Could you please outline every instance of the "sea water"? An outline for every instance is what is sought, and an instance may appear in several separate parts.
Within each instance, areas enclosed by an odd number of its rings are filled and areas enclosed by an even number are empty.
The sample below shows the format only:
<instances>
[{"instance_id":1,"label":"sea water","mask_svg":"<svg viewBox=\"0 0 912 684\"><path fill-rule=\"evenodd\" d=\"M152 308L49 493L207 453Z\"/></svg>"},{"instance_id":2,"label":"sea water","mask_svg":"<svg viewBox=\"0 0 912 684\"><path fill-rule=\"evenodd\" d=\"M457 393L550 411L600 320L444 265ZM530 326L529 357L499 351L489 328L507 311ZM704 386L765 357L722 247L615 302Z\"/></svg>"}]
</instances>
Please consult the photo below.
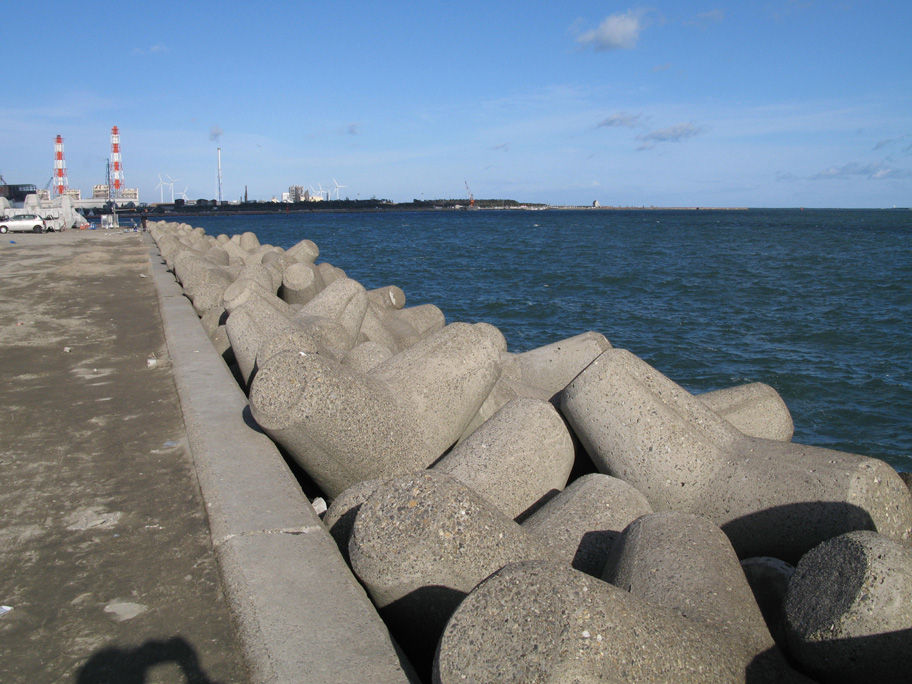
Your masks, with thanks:
<instances>
[{"instance_id":1,"label":"sea water","mask_svg":"<svg viewBox=\"0 0 912 684\"><path fill-rule=\"evenodd\" d=\"M511 351L523 351L591 329L603 333L614 346L628 349L695 394L756 380L775 387L794 416L795 441L883 458L901 471L912 468L912 210L748 210L744 211L602 210L505 210L204 216L181 219L214 235L253 231L261 241L286 248L307 237L318 244L321 260L340 267L368 289L393 284L406 291L407 306L431 302L442 309L448 321L487 321L502 330Z\"/></svg>"}]
</instances>

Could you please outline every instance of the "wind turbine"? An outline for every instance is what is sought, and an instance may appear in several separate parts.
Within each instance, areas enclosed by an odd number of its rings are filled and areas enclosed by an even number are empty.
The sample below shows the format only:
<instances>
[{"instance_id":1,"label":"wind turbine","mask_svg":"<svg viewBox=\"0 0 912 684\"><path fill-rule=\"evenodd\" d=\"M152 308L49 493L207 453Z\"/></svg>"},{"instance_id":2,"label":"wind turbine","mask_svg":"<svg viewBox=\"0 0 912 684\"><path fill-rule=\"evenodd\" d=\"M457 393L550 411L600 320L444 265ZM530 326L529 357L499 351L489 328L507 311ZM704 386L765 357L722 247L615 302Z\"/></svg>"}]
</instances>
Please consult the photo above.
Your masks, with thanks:
<instances>
[{"instance_id":1,"label":"wind turbine","mask_svg":"<svg viewBox=\"0 0 912 684\"><path fill-rule=\"evenodd\" d=\"M163 189L165 184L166 184L162 178L161 174L158 174L159 182L154 188L160 190L160 203L164 203L163 196Z\"/></svg>"},{"instance_id":2,"label":"wind turbine","mask_svg":"<svg viewBox=\"0 0 912 684\"><path fill-rule=\"evenodd\" d=\"M178 196L184 200L185 201L189 200L188 199L187 192L189 186L185 186L184 190L178 193Z\"/></svg>"},{"instance_id":3,"label":"wind turbine","mask_svg":"<svg viewBox=\"0 0 912 684\"><path fill-rule=\"evenodd\" d=\"M175 182L180 179L174 179L169 175L165 174L169 182L166 184L170 186L171 201L172 205L174 202L174 186Z\"/></svg>"},{"instance_id":4,"label":"wind turbine","mask_svg":"<svg viewBox=\"0 0 912 684\"><path fill-rule=\"evenodd\" d=\"M339 190L347 186L341 184L334 178L333 177L333 181L335 188L334 188L337 200L340 199L340 195Z\"/></svg>"}]
</instances>

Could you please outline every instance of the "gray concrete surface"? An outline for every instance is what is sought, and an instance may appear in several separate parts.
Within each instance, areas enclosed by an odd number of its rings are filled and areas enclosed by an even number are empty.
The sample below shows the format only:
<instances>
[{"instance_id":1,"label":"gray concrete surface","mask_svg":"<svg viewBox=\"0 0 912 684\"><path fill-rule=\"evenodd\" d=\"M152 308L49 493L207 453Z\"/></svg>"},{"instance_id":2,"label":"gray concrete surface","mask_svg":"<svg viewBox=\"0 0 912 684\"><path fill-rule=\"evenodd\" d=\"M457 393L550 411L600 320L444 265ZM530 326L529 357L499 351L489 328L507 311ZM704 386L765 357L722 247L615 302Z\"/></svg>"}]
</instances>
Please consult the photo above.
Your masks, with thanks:
<instances>
[{"instance_id":1,"label":"gray concrete surface","mask_svg":"<svg viewBox=\"0 0 912 684\"><path fill-rule=\"evenodd\" d=\"M4 408L0 439L0 682L74 682L406 682L415 680L361 586L353 576L273 443L252 425L243 393L210 343L196 315L147 237L139 233L73 231L42 235L6 235L0 243L0 403Z\"/></svg>"},{"instance_id":2,"label":"gray concrete surface","mask_svg":"<svg viewBox=\"0 0 912 684\"><path fill-rule=\"evenodd\" d=\"M468 487L447 475L430 470L383 482L361 505L356 515L349 543L349 552L352 568L367 588L385 619L419 671L424 674L428 672L437 642L447 620L462 598L480 581L509 562L530 559L555 558L549 548Z\"/></svg>"},{"instance_id":3,"label":"gray concrete surface","mask_svg":"<svg viewBox=\"0 0 912 684\"><path fill-rule=\"evenodd\" d=\"M641 516L652 512L652 508L643 495L627 482L601 473L591 473L578 478L523 521L523 528L542 539L563 559L576 569L599 578L613 546L628 525Z\"/></svg>"},{"instance_id":4,"label":"gray concrete surface","mask_svg":"<svg viewBox=\"0 0 912 684\"><path fill-rule=\"evenodd\" d=\"M912 648L912 549L870 531L856 531L833 538L815 547L800 560L789 583L784 604L787 640L794 658L812 674L824 681L897 683L910 681L909 658Z\"/></svg>"},{"instance_id":5,"label":"gray concrete surface","mask_svg":"<svg viewBox=\"0 0 912 684\"><path fill-rule=\"evenodd\" d=\"M780 659L763 656L745 660L743 649L732 649L730 640L703 622L686 618L664 607L653 605L619 588L575 570L563 563L532 561L509 564L477 586L459 606L448 623L441 640L434 668L435 681L444 684L463 682L680 682L695 683L774 682L807 681L784 666Z\"/></svg>"},{"instance_id":6,"label":"gray concrete surface","mask_svg":"<svg viewBox=\"0 0 912 684\"><path fill-rule=\"evenodd\" d=\"M40 235L5 234L0 241L0 404L0 603L10 608L0 613L0 679L4 684L46 682L249 682L240 645L221 586L217 562L175 388L169 350L165 342L147 248L139 234L108 231L67 231Z\"/></svg>"},{"instance_id":7,"label":"gray concrete surface","mask_svg":"<svg viewBox=\"0 0 912 684\"><path fill-rule=\"evenodd\" d=\"M571 436L562 418L549 402L518 397L508 403L470 435L454 447L433 466L435 470L449 474L480 494L509 517L516 518L548 495L558 492L565 487L574 462L574 449Z\"/></svg>"},{"instance_id":8,"label":"gray concrete surface","mask_svg":"<svg viewBox=\"0 0 912 684\"><path fill-rule=\"evenodd\" d=\"M774 643L732 546L722 531L708 519L690 514L666 511L644 515L629 525L614 548L602 574L603 579L654 605L667 607L688 618L709 625L728 637L731 649L742 649L742 657L745 662L773 647Z\"/></svg>"},{"instance_id":9,"label":"gray concrete surface","mask_svg":"<svg viewBox=\"0 0 912 684\"><path fill-rule=\"evenodd\" d=\"M691 394L628 351L609 348L572 381L561 395L561 411L599 470L626 480L642 492L656 510L678 510L708 517L723 529L741 557L768 555L792 562L824 539L855 529L875 529L889 538L908 541L912 533L912 499L907 488L892 467L882 461L838 451L745 435Z\"/></svg>"},{"instance_id":10,"label":"gray concrete surface","mask_svg":"<svg viewBox=\"0 0 912 684\"><path fill-rule=\"evenodd\" d=\"M245 396L209 341L196 315L151 247L153 271L160 298L162 314L189 441L208 512L213 541L229 605L238 626L240 639L254 682L409 682L408 664L403 664L383 622L350 571L272 441L252 424Z\"/></svg>"}]
</instances>

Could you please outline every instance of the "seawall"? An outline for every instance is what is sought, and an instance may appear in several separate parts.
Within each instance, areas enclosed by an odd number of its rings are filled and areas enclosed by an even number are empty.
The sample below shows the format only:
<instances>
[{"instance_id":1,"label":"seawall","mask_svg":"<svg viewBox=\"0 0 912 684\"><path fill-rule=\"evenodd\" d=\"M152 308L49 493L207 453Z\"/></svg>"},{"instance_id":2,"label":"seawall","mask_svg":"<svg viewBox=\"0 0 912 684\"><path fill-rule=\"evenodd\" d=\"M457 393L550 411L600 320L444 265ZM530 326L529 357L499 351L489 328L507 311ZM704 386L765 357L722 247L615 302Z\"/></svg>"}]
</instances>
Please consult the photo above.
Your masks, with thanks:
<instances>
[{"instance_id":1,"label":"seawall","mask_svg":"<svg viewBox=\"0 0 912 684\"><path fill-rule=\"evenodd\" d=\"M857 530L867 530L907 550L912 516L910 491L891 468L873 459L792 444L789 412L772 388L749 386L695 398L594 331L520 355L508 354L500 331L484 324L446 324L440 310L405 307L405 296L393 286L368 292L336 266L317 262L318 248L305 240L286 251L259 243L255 235L215 238L185 224L151 224L153 270L184 417L226 589L256 681L413 681L420 677L444 681L470 671L479 679L529 681L568 672L589 676L632 659L631 679L649 678L653 665L686 681L711 664L721 679L764 677L801 679L780 654L799 629L758 609L761 582L739 564L757 557L775 557L791 568L816 546ZM485 644L499 644L481 664L467 645L476 642L493 605L510 625L530 625L536 604L507 601L511 585L535 596L533 578L604 594L590 613L606 612L596 632L584 625L568 644L544 627L485 636ZM663 665L663 650L636 643L608 654L602 643L634 638L626 630L658 634L668 643L690 643ZM332 505L322 521L287 463L304 470ZM641 621L612 635L608 606L631 612ZM685 568L684 576L658 580L636 567L653 567ZM697 656L713 642L740 644L731 655ZM694 557L651 539L687 539ZM715 585L738 597L734 605L707 598ZM541 661L519 647L538 642L549 655ZM705 573L683 561L713 557ZM526 661L535 662L539 675L530 677ZM782 609L784 589L771 603Z\"/></svg>"}]
</instances>

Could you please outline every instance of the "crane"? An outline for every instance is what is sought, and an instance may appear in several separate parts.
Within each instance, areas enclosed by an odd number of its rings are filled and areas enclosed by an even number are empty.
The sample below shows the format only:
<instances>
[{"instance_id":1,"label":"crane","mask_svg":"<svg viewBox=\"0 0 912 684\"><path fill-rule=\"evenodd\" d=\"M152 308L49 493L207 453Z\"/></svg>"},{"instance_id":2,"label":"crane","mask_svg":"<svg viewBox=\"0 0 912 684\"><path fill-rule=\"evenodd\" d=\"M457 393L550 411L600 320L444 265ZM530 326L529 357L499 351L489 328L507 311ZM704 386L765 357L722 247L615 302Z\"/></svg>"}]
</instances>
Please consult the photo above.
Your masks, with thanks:
<instances>
[{"instance_id":1,"label":"crane","mask_svg":"<svg viewBox=\"0 0 912 684\"><path fill-rule=\"evenodd\" d=\"M475 208L475 200L466 180L465 183L466 190L468 194L469 200L469 208Z\"/></svg>"}]
</instances>

